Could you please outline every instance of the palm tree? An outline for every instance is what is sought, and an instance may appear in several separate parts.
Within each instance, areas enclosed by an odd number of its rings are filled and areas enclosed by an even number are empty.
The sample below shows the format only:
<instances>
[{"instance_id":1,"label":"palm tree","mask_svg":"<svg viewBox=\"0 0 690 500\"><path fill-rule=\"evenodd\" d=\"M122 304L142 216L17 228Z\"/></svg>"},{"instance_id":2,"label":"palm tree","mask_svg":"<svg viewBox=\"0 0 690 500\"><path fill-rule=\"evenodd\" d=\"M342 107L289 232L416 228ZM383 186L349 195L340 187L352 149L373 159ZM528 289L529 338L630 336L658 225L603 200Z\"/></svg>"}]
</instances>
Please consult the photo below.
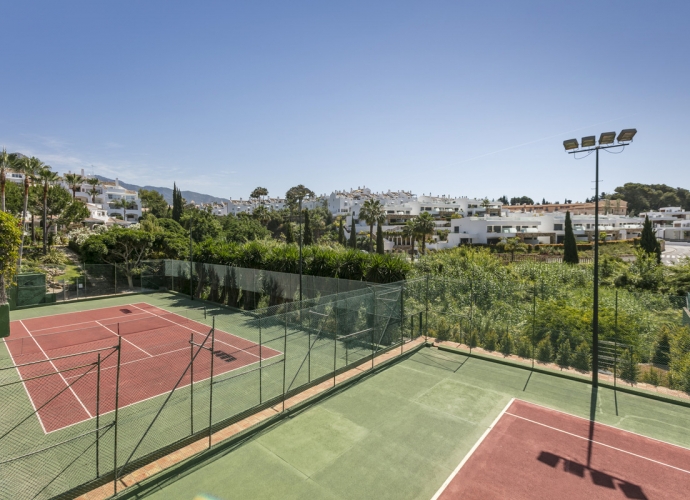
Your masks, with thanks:
<instances>
[{"instance_id":1,"label":"palm tree","mask_svg":"<svg viewBox=\"0 0 690 500\"><path fill-rule=\"evenodd\" d=\"M504 251L505 251L511 254L511 261L515 261L515 253L520 253L526 251L527 245L520 240L520 239L516 237L514 238L507 238L502 244Z\"/></svg>"},{"instance_id":2,"label":"palm tree","mask_svg":"<svg viewBox=\"0 0 690 500\"><path fill-rule=\"evenodd\" d=\"M428 235L433 235L436 227L433 219L431 215L427 212L422 212L420 216L415 219L415 225L417 229L417 234L421 237L422 249L422 253L425 253L425 240Z\"/></svg>"},{"instance_id":3,"label":"palm tree","mask_svg":"<svg viewBox=\"0 0 690 500\"><path fill-rule=\"evenodd\" d=\"M402 234L406 237L410 239L412 247L411 252L412 260L414 263L414 242L418 235L417 230L416 223L416 219L409 219L405 224L402 229Z\"/></svg>"},{"instance_id":4,"label":"palm tree","mask_svg":"<svg viewBox=\"0 0 690 500\"><path fill-rule=\"evenodd\" d=\"M129 204L124 197L119 199L113 200L110 204L111 207L117 209L122 209L123 211L123 221L127 220L126 219L126 209L128 208Z\"/></svg>"},{"instance_id":5,"label":"palm tree","mask_svg":"<svg viewBox=\"0 0 690 500\"><path fill-rule=\"evenodd\" d=\"M383 222L385 219L385 211L380 201L378 200L372 200L370 199L365 201L360 211L359 217L364 219L370 227L369 240L370 238L370 250L373 251L373 229L375 224Z\"/></svg>"},{"instance_id":6,"label":"palm tree","mask_svg":"<svg viewBox=\"0 0 690 500\"><path fill-rule=\"evenodd\" d=\"M64 180L68 183L69 187L72 192L73 196L73 202L76 198L76 192L79 188L83 181L82 175L76 174L68 173L64 175Z\"/></svg>"},{"instance_id":7,"label":"palm tree","mask_svg":"<svg viewBox=\"0 0 690 500\"><path fill-rule=\"evenodd\" d=\"M21 267L23 251L26 215L27 211L29 189L31 181L34 180L36 174L44 165L37 157L20 157L13 164L13 169L23 174L24 174L24 197L22 219L22 233L19 252L18 267L18 272L21 272Z\"/></svg>"},{"instance_id":8,"label":"palm tree","mask_svg":"<svg viewBox=\"0 0 690 500\"><path fill-rule=\"evenodd\" d=\"M2 211L5 212L5 197L6 175L6 171L11 165L11 160L5 148L3 148L0 154L0 183L1 199Z\"/></svg>"},{"instance_id":9,"label":"palm tree","mask_svg":"<svg viewBox=\"0 0 690 500\"><path fill-rule=\"evenodd\" d=\"M43 185L43 222L42 220L43 228L43 251L44 255L47 255L47 234L48 230L47 217L48 191L50 186L51 186L61 179L57 173L52 171L50 166L45 165L37 172L36 177Z\"/></svg>"},{"instance_id":10,"label":"palm tree","mask_svg":"<svg viewBox=\"0 0 690 500\"><path fill-rule=\"evenodd\" d=\"M86 183L90 185L91 186L90 193L92 196L92 203L95 203L95 198L98 193L97 186L100 185L100 180L94 177L91 177L86 179Z\"/></svg>"}]
</instances>

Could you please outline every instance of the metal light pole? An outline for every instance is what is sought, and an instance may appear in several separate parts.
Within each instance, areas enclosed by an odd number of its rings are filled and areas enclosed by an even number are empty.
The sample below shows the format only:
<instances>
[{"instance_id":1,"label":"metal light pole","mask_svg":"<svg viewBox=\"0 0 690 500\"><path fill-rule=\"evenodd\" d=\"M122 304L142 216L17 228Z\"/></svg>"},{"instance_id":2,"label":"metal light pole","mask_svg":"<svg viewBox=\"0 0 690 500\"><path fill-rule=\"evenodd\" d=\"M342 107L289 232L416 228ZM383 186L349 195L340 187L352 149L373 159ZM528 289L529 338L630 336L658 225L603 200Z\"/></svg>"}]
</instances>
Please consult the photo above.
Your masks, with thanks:
<instances>
[{"instance_id":1,"label":"metal light pole","mask_svg":"<svg viewBox=\"0 0 690 500\"><path fill-rule=\"evenodd\" d=\"M190 227L189 248L190 258L189 256L190 262L190 299L194 301L193 278L193 249L192 228L193 219L190 215Z\"/></svg>"},{"instance_id":2,"label":"metal light pole","mask_svg":"<svg viewBox=\"0 0 690 500\"><path fill-rule=\"evenodd\" d=\"M637 132L636 129L623 129L617 137L618 144L613 144L616 136L615 132L601 133L597 146L595 136L582 137L581 148L576 139L567 140L563 142L565 150L570 154L595 151L596 156L595 179L595 202L594 257L593 293L592 346L592 387L598 387L599 354L599 317L599 232L599 150L626 146L630 143Z\"/></svg>"},{"instance_id":3,"label":"metal light pole","mask_svg":"<svg viewBox=\"0 0 690 500\"><path fill-rule=\"evenodd\" d=\"M302 219L302 197L298 198L299 204L299 224L300 228L299 237L299 297L300 305L303 299L302 294L302 274L303 270L302 261L302 249L303 241L302 234L303 236Z\"/></svg>"}]
</instances>

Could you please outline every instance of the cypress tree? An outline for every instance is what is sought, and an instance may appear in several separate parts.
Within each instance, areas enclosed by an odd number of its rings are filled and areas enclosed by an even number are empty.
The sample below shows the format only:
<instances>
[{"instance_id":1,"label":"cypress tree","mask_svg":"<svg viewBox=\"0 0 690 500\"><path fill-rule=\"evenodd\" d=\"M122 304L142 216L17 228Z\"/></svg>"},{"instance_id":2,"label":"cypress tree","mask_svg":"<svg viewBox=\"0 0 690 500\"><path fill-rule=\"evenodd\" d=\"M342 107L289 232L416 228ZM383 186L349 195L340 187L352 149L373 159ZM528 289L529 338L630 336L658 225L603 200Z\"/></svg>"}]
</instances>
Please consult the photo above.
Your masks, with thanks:
<instances>
[{"instance_id":1,"label":"cypress tree","mask_svg":"<svg viewBox=\"0 0 690 500\"><path fill-rule=\"evenodd\" d=\"M343 224L343 220L341 218L339 222L338 240L339 244L345 246L346 242L345 237Z\"/></svg>"},{"instance_id":2,"label":"cypress tree","mask_svg":"<svg viewBox=\"0 0 690 500\"><path fill-rule=\"evenodd\" d=\"M377 226L377 241L376 245L377 253L382 255L385 253L384 250L384 242L382 228L380 222Z\"/></svg>"},{"instance_id":3,"label":"cypress tree","mask_svg":"<svg viewBox=\"0 0 690 500\"><path fill-rule=\"evenodd\" d=\"M313 232L311 228L309 211L305 209L304 211L303 242L304 245L311 245L314 243Z\"/></svg>"},{"instance_id":4,"label":"cypress tree","mask_svg":"<svg viewBox=\"0 0 690 500\"><path fill-rule=\"evenodd\" d=\"M174 183L173 195L172 219L179 223L182 213L182 202L181 193Z\"/></svg>"},{"instance_id":5,"label":"cypress tree","mask_svg":"<svg viewBox=\"0 0 690 500\"><path fill-rule=\"evenodd\" d=\"M350 234L350 239L349 243L351 248L356 249L357 247L356 232L355 219L353 214L352 218L352 222Z\"/></svg>"},{"instance_id":6,"label":"cypress tree","mask_svg":"<svg viewBox=\"0 0 690 500\"><path fill-rule=\"evenodd\" d=\"M572 226L572 223L569 211L567 210L565 220L565 228L564 251L563 262L570 264L579 264L579 258L577 250L576 242Z\"/></svg>"},{"instance_id":7,"label":"cypress tree","mask_svg":"<svg viewBox=\"0 0 690 500\"><path fill-rule=\"evenodd\" d=\"M291 222L287 221L285 224L284 233L285 231L285 239L286 243L291 244L295 243L295 239L292 224Z\"/></svg>"},{"instance_id":8,"label":"cypress tree","mask_svg":"<svg viewBox=\"0 0 690 500\"><path fill-rule=\"evenodd\" d=\"M655 254L659 264L661 261L661 246L656 237L653 230L651 221L649 220L648 216L645 216L645 221L641 235L640 246L647 254Z\"/></svg>"}]
</instances>

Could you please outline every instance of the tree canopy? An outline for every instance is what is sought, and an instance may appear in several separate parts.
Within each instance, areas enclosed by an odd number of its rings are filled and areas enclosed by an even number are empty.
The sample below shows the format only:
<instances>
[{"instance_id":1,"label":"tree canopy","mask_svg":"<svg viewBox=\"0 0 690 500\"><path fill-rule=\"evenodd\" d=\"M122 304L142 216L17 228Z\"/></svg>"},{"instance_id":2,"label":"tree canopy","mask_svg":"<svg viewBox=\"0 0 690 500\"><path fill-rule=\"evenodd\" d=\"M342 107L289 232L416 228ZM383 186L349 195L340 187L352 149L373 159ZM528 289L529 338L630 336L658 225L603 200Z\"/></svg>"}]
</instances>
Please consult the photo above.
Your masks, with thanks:
<instances>
[{"instance_id":1,"label":"tree canopy","mask_svg":"<svg viewBox=\"0 0 690 500\"><path fill-rule=\"evenodd\" d=\"M622 186L615 188L615 193L611 195L611 199L622 199L628 203L628 211L632 214L638 214L641 212L652 210L657 210L662 207L673 206L680 207L686 210L690 210L690 190L683 188L675 188L662 184L651 184L627 183Z\"/></svg>"},{"instance_id":2,"label":"tree canopy","mask_svg":"<svg viewBox=\"0 0 690 500\"><path fill-rule=\"evenodd\" d=\"M163 195L156 191L153 190L139 189L139 197L143 208L147 209L148 212L159 218L168 216L169 206Z\"/></svg>"}]
</instances>

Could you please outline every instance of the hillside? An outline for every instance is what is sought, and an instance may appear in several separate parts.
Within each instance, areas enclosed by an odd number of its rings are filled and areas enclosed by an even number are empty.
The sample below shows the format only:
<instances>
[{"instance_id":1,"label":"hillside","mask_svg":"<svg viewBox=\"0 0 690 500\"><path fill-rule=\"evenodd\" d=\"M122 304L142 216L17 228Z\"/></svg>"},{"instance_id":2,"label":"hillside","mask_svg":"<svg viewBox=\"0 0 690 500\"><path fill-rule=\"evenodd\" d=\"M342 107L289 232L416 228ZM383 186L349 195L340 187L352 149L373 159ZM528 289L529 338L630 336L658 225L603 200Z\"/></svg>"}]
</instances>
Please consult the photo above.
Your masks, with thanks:
<instances>
[{"instance_id":1,"label":"hillside","mask_svg":"<svg viewBox=\"0 0 690 500\"><path fill-rule=\"evenodd\" d=\"M162 195L169 204L172 204L172 188L149 186L140 186L119 181L120 185L127 189L138 191L142 189L150 190L158 192ZM191 191L184 191L183 189L182 194L183 198L188 201L193 201L196 203L207 203L229 201L226 199ZM99 175L95 175L100 180L106 182L114 182L114 179L110 179Z\"/></svg>"}]
</instances>

